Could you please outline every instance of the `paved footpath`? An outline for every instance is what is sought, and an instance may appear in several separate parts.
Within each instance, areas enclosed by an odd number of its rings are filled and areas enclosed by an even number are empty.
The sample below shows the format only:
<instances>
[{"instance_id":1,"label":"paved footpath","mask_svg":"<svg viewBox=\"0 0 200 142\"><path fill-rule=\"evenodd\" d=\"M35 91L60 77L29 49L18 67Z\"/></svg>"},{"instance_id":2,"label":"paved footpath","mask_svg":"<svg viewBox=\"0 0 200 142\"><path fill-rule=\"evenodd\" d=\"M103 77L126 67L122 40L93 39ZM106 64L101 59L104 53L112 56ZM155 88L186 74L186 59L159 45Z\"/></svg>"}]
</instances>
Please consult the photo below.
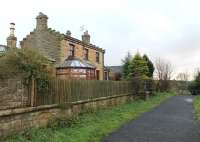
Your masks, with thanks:
<instances>
[{"instance_id":1,"label":"paved footpath","mask_svg":"<svg viewBox=\"0 0 200 142\"><path fill-rule=\"evenodd\" d=\"M151 111L146 113L142 116L135 120L126 124L121 128L104 139L102 142L200 142L200 128L199 124L195 121L195 117L193 105L193 97L191 96L176 96L163 103L158 107Z\"/></svg>"}]
</instances>

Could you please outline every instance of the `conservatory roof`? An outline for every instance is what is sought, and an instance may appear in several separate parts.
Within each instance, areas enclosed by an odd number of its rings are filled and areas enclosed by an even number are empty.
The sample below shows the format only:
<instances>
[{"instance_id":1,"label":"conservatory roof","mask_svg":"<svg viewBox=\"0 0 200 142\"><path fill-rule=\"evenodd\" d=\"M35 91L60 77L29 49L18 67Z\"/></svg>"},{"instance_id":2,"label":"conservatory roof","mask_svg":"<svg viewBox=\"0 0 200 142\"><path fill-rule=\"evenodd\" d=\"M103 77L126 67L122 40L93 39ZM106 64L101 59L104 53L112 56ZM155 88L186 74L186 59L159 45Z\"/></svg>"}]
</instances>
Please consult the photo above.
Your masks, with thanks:
<instances>
[{"instance_id":1,"label":"conservatory roof","mask_svg":"<svg viewBox=\"0 0 200 142\"><path fill-rule=\"evenodd\" d=\"M67 59L62 63L55 67L58 68L86 68L95 69L96 68L95 65L94 65L88 61L79 59L77 58L75 58L71 59L69 58Z\"/></svg>"}]
</instances>

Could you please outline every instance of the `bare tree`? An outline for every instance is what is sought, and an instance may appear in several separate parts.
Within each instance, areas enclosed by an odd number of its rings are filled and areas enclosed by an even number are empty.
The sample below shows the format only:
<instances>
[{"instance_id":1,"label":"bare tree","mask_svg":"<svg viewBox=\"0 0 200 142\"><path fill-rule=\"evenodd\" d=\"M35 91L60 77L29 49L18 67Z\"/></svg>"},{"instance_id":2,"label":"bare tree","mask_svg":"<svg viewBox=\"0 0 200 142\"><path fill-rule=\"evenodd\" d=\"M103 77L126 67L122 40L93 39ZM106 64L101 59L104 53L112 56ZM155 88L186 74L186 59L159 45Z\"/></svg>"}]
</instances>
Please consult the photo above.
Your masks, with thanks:
<instances>
[{"instance_id":1,"label":"bare tree","mask_svg":"<svg viewBox=\"0 0 200 142\"><path fill-rule=\"evenodd\" d=\"M181 72L183 73L179 73L176 77L177 80L184 81L188 81L189 80L189 76L188 72Z\"/></svg>"},{"instance_id":2,"label":"bare tree","mask_svg":"<svg viewBox=\"0 0 200 142\"><path fill-rule=\"evenodd\" d=\"M173 67L171 63L167 61L163 60L162 61L159 57L155 62L155 67L156 69L155 74L158 80L159 80L157 85L157 89L161 91L166 91L170 89L170 84L169 80L171 80L173 73Z\"/></svg>"},{"instance_id":3,"label":"bare tree","mask_svg":"<svg viewBox=\"0 0 200 142\"><path fill-rule=\"evenodd\" d=\"M193 73L192 78L193 80L197 77L200 72L200 68L195 68Z\"/></svg>"},{"instance_id":4,"label":"bare tree","mask_svg":"<svg viewBox=\"0 0 200 142\"><path fill-rule=\"evenodd\" d=\"M155 61L155 66L156 70L155 72L156 76L158 79L159 80L171 80L173 72L173 68L172 64L168 61L163 60L159 58Z\"/></svg>"}]
</instances>

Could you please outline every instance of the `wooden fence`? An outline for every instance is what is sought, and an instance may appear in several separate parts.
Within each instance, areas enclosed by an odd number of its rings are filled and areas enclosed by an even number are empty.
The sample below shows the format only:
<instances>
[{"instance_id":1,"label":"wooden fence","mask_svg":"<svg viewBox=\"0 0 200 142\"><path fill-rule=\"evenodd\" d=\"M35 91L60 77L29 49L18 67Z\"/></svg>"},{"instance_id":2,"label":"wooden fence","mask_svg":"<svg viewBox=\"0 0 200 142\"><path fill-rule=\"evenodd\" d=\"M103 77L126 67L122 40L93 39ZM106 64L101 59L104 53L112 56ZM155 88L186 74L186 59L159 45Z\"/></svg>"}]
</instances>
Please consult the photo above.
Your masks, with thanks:
<instances>
[{"instance_id":1,"label":"wooden fence","mask_svg":"<svg viewBox=\"0 0 200 142\"><path fill-rule=\"evenodd\" d=\"M149 86L145 83L140 81L108 81L86 80L68 80L56 79L52 79L42 83L46 84L43 87L42 90L40 85L36 81L32 80L32 85L29 87L25 87L20 80L9 80L5 82L0 82L0 110L5 109L35 106L58 104L68 103L80 101L84 101L98 98L114 96L120 95L137 94L141 94L147 90L152 90L144 86Z\"/></svg>"},{"instance_id":2,"label":"wooden fence","mask_svg":"<svg viewBox=\"0 0 200 142\"><path fill-rule=\"evenodd\" d=\"M81 101L104 97L119 95L128 94L133 94L134 88L133 90L133 85L131 82L123 81L109 81L81 80L68 80L54 79L48 81L47 85L45 90L41 90L37 87L37 83L36 82L35 89L35 96L34 105L36 106L54 104L60 104L64 103Z\"/></svg>"}]
</instances>

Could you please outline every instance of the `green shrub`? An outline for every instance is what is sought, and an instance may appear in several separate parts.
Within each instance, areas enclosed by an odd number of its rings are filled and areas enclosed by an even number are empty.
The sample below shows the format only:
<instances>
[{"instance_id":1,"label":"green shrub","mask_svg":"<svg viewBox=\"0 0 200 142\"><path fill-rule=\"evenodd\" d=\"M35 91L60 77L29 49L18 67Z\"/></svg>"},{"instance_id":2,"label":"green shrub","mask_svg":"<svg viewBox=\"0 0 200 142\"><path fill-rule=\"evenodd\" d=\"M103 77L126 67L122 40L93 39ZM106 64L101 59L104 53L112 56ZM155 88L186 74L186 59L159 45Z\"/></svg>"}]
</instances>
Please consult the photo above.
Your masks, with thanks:
<instances>
[{"instance_id":1,"label":"green shrub","mask_svg":"<svg viewBox=\"0 0 200 142\"><path fill-rule=\"evenodd\" d=\"M13 49L8 50L4 56L0 58L0 79L18 78L22 79L25 86L30 86L32 82L32 79L34 79L38 82L37 83L38 90L43 91L44 88L45 90L48 84L47 83L48 77L52 74L53 70L53 67L51 62L46 58L39 53L40 52L35 49L31 48L20 49L17 48Z\"/></svg>"},{"instance_id":2,"label":"green shrub","mask_svg":"<svg viewBox=\"0 0 200 142\"><path fill-rule=\"evenodd\" d=\"M200 96L196 96L195 98L195 102L194 103L196 115L198 120L200 121Z\"/></svg>"},{"instance_id":3,"label":"green shrub","mask_svg":"<svg viewBox=\"0 0 200 142\"><path fill-rule=\"evenodd\" d=\"M189 84L188 88L192 95L196 95L200 94L200 72L198 72L197 76L196 76L194 81L193 81Z\"/></svg>"}]
</instances>

